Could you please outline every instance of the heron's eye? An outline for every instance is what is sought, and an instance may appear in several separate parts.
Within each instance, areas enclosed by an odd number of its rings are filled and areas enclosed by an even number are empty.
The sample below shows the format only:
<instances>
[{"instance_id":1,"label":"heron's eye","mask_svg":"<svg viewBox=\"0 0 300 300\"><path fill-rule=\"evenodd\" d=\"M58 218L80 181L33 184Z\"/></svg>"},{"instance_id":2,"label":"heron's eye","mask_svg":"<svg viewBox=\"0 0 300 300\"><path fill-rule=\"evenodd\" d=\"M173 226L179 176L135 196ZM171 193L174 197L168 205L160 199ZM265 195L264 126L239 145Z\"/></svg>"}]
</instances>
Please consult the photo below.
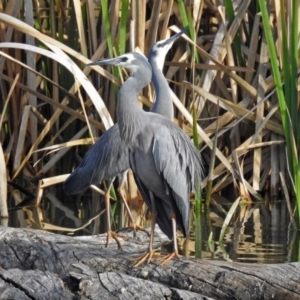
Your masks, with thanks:
<instances>
[{"instance_id":1,"label":"heron's eye","mask_svg":"<svg viewBox=\"0 0 300 300\"><path fill-rule=\"evenodd\" d=\"M161 43L160 43L156 45L158 46L156 47L160 48L164 45Z\"/></svg>"},{"instance_id":2,"label":"heron's eye","mask_svg":"<svg viewBox=\"0 0 300 300\"><path fill-rule=\"evenodd\" d=\"M122 57L121 60L123 62L125 62L129 59L126 57Z\"/></svg>"}]
</instances>

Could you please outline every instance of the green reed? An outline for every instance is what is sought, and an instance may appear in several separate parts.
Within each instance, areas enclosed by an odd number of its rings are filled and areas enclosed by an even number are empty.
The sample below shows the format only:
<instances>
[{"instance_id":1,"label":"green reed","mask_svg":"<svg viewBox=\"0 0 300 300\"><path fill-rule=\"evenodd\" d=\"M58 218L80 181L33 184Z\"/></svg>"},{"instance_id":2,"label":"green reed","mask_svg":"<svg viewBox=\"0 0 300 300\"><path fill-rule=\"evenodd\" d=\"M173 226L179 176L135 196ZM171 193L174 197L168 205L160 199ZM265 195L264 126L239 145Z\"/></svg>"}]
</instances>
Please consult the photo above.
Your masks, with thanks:
<instances>
[{"instance_id":1,"label":"green reed","mask_svg":"<svg viewBox=\"0 0 300 300\"><path fill-rule=\"evenodd\" d=\"M297 84L298 76L297 72L298 64L298 35L299 21L297 13L298 11L298 0L292 0L292 10L291 15L288 19L284 14L285 10L285 5L283 0L280 1L280 6L281 12L280 16L282 25L281 35L282 43L282 53L278 53L277 49L276 49L271 26L270 27L269 15L265 0L259 0L259 3L262 15L263 25L269 51L272 70L275 82L284 133L286 142L288 165L294 187L294 192L297 200L298 210L298 215L300 220L300 175L298 154L299 152L299 144L300 140L298 133L299 122L298 117L299 112L298 105L298 97ZM278 56L283 57L283 64L281 69L278 60ZM282 80L282 74L284 81L284 86ZM291 34L288 36L288 32Z\"/></svg>"}]
</instances>

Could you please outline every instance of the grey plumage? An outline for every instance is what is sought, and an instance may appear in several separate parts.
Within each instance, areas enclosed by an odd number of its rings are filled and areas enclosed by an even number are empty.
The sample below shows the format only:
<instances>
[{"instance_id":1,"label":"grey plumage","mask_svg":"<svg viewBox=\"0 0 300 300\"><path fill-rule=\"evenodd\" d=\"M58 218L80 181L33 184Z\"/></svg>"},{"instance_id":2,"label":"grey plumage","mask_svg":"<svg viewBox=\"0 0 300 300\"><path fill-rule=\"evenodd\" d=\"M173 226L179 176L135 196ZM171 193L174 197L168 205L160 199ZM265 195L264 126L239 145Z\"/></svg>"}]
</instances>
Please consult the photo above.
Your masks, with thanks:
<instances>
[{"instance_id":1,"label":"grey plumage","mask_svg":"<svg viewBox=\"0 0 300 300\"><path fill-rule=\"evenodd\" d=\"M64 184L64 189L66 193L71 195L80 193L86 190L91 184L98 184L104 181L112 179L125 172L129 169L129 160L128 149L121 139L118 124L115 124L103 134L89 150L79 165L67 179ZM173 105L171 97L166 91L169 87L163 75L162 70L166 54L177 38L185 32L184 30L168 39L160 41L153 45L149 54L149 61L153 69L152 77L156 93L156 101L152 109L152 111L171 119L173 118Z\"/></svg>"},{"instance_id":2,"label":"grey plumage","mask_svg":"<svg viewBox=\"0 0 300 300\"><path fill-rule=\"evenodd\" d=\"M66 193L71 195L80 193L86 190L91 184L98 184L104 181L112 179L129 169L129 162L128 149L124 147L120 137L119 128L117 124L115 124L107 130L88 151L82 161L64 183L64 189Z\"/></svg>"},{"instance_id":3,"label":"grey plumage","mask_svg":"<svg viewBox=\"0 0 300 300\"><path fill-rule=\"evenodd\" d=\"M82 192L92 184L97 184L105 180L114 179L117 175L119 178L119 188L123 185L127 171L130 167L129 162L129 149L121 139L120 135L119 126L116 124L103 134L103 135L90 149L82 161L72 174L67 179L64 184L64 188L67 194L76 194ZM173 119L173 105L167 82L162 73L162 70L166 54L173 44L176 39L186 31L186 29L168 39L157 42L151 49L149 55L149 61L153 68L152 75L153 82L156 94L156 102L151 111L159 113L170 119ZM118 244L118 248L122 248L117 238L118 235L112 232L110 228L109 200L106 194L107 223L107 246L110 236L114 238ZM134 230L145 230L136 225L129 208L122 194L121 198L124 203L126 209ZM165 218L159 218L158 223L161 228L164 228L164 232L169 233L172 228L170 222L165 222ZM142 184L136 179L139 188L150 209L151 207L147 189L142 190L143 188ZM160 212L165 211L162 205Z\"/></svg>"},{"instance_id":4,"label":"grey plumage","mask_svg":"<svg viewBox=\"0 0 300 300\"><path fill-rule=\"evenodd\" d=\"M118 123L121 138L130 151L129 161L139 187L142 192L145 201L152 211L156 209L157 215L157 221L161 229L169 238L173 238L176 233L172 230L171 219L176 220L177 225L182 231L185 236L188 232L189 228L189 195L193 188L200 183L202 168L200 155L188 136L176 125L166 118L160 115L142 110L137 103L138 92L144 87L151 78L151 68L147 60L141 55L137 53L129 53L116 58L97 62L100 65L110 64L127 68L131 71L131 76L122 86L118 95L117 111Z\"/></svg>"},{"instance_id":5,"label":"grey plumage","mask_svg":"<svg viewBox=\"0 0 300 300\"><path fill-rule=\"evenodd\" d=\"M153 114L148 114L144 121L146 125L148 121L152 124L146 128L141 127L141 133L138 134L139 145L134 146L130 156L130 164L138 183L138 187L143 191L147 189L153 192L157 213L157 223L165 234L172 240L173 234L171 223L171 213L173 212L176 217L176 221L178 228L182 231L184 236L187 236L189 229L189 214L190 212L189 195L193 188L195 181L200 182L202 169L200 155L186 134L175 125L162 118L158 118ZM147 205L151 207L150 197L148 197ZM151 140L147 137L151 135ZM144 188L140 188L141 184Z\"/></svg>"}]
</instances>

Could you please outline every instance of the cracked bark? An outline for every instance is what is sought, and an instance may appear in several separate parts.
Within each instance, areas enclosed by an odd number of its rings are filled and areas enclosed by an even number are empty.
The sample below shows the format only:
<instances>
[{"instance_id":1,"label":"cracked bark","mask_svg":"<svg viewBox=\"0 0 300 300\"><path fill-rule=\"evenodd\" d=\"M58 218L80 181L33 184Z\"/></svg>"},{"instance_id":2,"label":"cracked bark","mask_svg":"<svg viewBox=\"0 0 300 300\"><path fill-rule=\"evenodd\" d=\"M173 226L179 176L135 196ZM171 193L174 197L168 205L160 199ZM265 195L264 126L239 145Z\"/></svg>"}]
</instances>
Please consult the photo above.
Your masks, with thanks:
<instances>
[{"instance_id":1,"label":"cracked bark","mask_svg":"<svg viewBox=\"0 0 300 300\"><path fill-rule=\"evenodd\" d=\"M190 260L186 259L174 260L162 267L156 262L135 269L130 259L139 255L148 248L148 238L143 232L138 232L136 238L132 237L132 232L121 231L129 237L128 241L121 241L124 250L119 252L115 243L111 243L108 249L104 247L106 240L106 235L99 235L91 237L69 237L31 229L19 229L0 227L0 299L167 299L250 299L300 299L300 263L277 264L271 265L235 263L194 259ZM156 229L155 248L168 240Z\"/></svg>"}]
</instances>

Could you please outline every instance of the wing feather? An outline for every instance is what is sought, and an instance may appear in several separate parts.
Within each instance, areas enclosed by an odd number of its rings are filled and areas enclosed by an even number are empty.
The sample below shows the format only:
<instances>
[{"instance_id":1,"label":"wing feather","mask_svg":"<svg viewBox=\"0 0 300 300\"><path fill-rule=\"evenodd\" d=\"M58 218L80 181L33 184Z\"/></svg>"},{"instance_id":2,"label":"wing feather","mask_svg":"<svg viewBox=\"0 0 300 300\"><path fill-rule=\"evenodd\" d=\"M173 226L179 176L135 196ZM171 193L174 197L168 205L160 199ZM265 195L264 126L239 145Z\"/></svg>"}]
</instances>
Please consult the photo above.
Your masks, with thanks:
<instances>
[{"instance_id":1,"label":"wing feather","mask_svg":"<svg viewBox=\"0 0 300 300\"><path fill-rule=\"evenodd\" d=\"M84 191L86 189L92 184L98 184L105 180L112 179L121 173L122 173L129 169L129 156L128 152L129 150L120 138L119 128L117 124L116 124L105 132L89 150L81 162L71 175L67 179L64 184L64 189L67 194L77 194Z\"/></svg>"},{"instance_id":2,"label":"wing feather","mask_svg":"<svg viewBox=\"0 0 300 300\"><path fill-rule=\"evenodd\" d=\"M170 211L169 207L165 205L163 201L157 197L153 192L152 194L157 215L156 221L163 233L167 235L169 239L173 239L173 234L171 221L169 217L170 215ZM153 211L152 203L149 190L146 186L138 177L135 172L136 168L134 157L134 156L131 152L129 156L130 167L133 171L134 178L138 188L142 195L143 199L151 212Z\"/></svg>"},{"instance_id":3,"label":"wing feather","mask_svg":"<svg viewBox=\"0 0 300 300\"><path fill-rule=\"evenodd\" d=\"M177 219L176 220L178 225L182 230L184 235L187 235L189 228L189 222L190 208L189 195L196 183L195 179L200 181L202 168L200 155L186 134L181 131L177 126L168 123L161 127L154 133L152 152L156 167L156 168L162 179L166 188L166 192L170 197L172 209L173 209Z\"/></svg>"}]
</instances>

